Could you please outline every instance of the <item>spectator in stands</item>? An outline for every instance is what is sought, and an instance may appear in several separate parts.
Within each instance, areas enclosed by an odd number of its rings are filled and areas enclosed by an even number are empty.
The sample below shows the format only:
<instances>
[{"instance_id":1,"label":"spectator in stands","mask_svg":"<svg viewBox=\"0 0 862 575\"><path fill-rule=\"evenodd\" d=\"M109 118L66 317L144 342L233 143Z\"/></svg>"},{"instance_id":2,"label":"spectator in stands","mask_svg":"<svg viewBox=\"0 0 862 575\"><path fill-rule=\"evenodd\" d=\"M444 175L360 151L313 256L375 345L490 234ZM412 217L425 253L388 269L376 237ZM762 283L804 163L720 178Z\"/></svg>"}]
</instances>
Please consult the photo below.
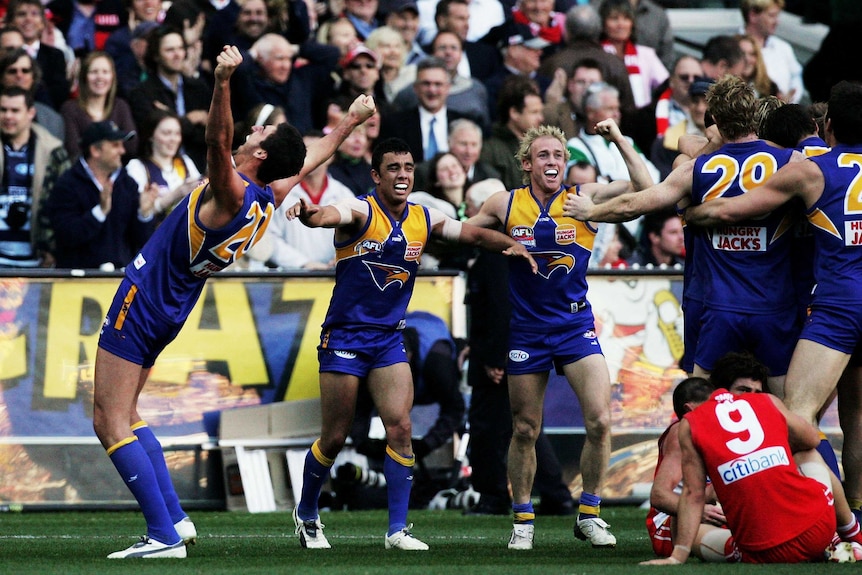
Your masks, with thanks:
<instances>
[{"instance_id":1,"label":"spectator in stands","mask_svg":"<svg viewBox=\"0 0 862 575\"><path fill-rule=\"evenodd\" d=\"M6 15L6 25L13 27L20 31L24 40L24 47L29 55L36 60L42 72L42 78L49 97L43 101L56 110L70 97L70 87L67 75L66 59L62 50L42 42L42 35L46 28L47 22L44 8L40 0L15 0Z\"/></svg>"},{"instance_id":2,"label":"spectator in stands","mask_svg":"<svg viewBox=\"0 0 862 575\"><path fill-rule=\"evenodd\" d=\"M631 0L635 15L635 27L638 31L638 42L642 45L653 48L665 67L670 70L675 60L674 41L674 35L665 7L652 0Z\"/></svg>"},{"instance_id":3,"label":"spectator in stands","mask_svg":"<svg viewBox=\"0 0 862 575\"><path fill-rule=\"evenodd\" d=\"M82 134L91 123L110 120L126 133L134 133L136 127L130 107L125 100L117 96L118 85L113 61L107 53L94 50L83 58L78 78L78 98L66 101L60 109L65 125L65 146L70 158L74 161L81 155L80 140ZM134 136L125 143L127 157L132 157L136 154L139 140Z\"/></svg>"},{"instance_id":4,"label":"spectator in stands","mask_svg":"<svg viewBox=\"0 0 862 575\"><path fill-rule=\"evenodd\" d=\"M602 68L598 61L591 58L584 58L576 63L565 81L562 100L553 101L551 87L546 91L545 98L546 102L544 110L545 123L557 126L563 131L567 139L576 137L580 131L582 123L585 119L582 108L583 98L588 87L595 83L604 81ZM560 84L564 74L556 74L553 85Z\"/></svg>"},{"instance_id":5,"label":"spectator in stands","mask_svg":"<svg viewBox=\"0 0 862 575\"><path fill-rule=\"evenodd\" d=\"M18 86L28 91L33 95L36 114L35 120L53 135L62 141L65 136L64 122L61 116L51 105L39 100L36 96L39 92L42 85L41 70L34 58L29 55L23 47L4 54L0 58L0 77L3 87Z\"/></svg>"},{"instance_id":6,"label":"spectator in stands","mask_svg":"<svg viewBox=\"0 0 862 575\"><path fill-rule=\"evenodd\" d=\"M470 27L470 19L471 3L467 0L440 0L436 5L434 18L437 26L437 33L444 32L453 32L462 40L462 58L458 65L458 74L466 78L472 78L482 82L494 73L501 64L500 56L495 47L483 42L479 42L468 40L468 34ZM430 38L437 37L435 32Z\"/></svg>"},{"instance_id":7,"label":"spectator in stands","mask_svg":"<svg viewBox=\"0 0 862 575\"><path fill-rule=\"evenodd\" d=\"M284 108L289 123L302 132L324 124L324 103L332 93L332 80L330 74L337 60L337 49L328 46L312 45L301 47L291 44L281 34L267 33L255 42L250 51L253 59L241 66L232 80L233 95L232 100L234 119L243 120L249 110L260 104L270 104ZM304 55L305 64L294 68L294 59Z\"/></svg>"},{"instance_id":8,"label":"spectator in stands","mask_svg":"<svg viewBox=\"0 0 862 575\"><path fill-rule=\"evenodd\" d=\"M185 75L186 44L181 31L168 27L161 27L153 31L148 40L145 62L148 76L128 97L136 125L143 125L152 110L157 108L171 110L180 117L183 125L183 148L197 165L206 166L205 129L212 90L203 80Z\"/></svg>"},{"instance_id":9,"label":"spectator in stands","mask_svg":"<svg viewBox=\"0 0 862 575\"><path fill-rule=\"evenodd\" d=\"M402 37L407 48L405 60L408 65L416 64L427 55L417 41L417 37L419 30L419 21L418 8L415 0L384 0L381 7L385 25L395 29Z\"/></svg>"},{"instance_id":10,"label":"spectator in stands","mask_svg":"<svg viewBox=\"0 0 862 575\"><path fill-rule=\"evenodd\" d=\"M546 57L552 54L562 47L565 39L565 15L554 10L554 0L518 0L516 5L511 14L511 20L518 24L528 26L535 32L537 36L547 41L548 45L543 50L542 56ZM494 29L489 34L494 35ZM505 30L505 34L510 33Z\"/></svg>"},{"instance_id":11,"label":"spectator in stands","mask_svg":"<svg viewBox=\"0 0 862 575\"><path fill-rule=\"evenodd\" d=\"M379 8L379 0L344 0L344 11L343 15L352 23L360 40L364 41L372 31L381 24L376 18Z\"/></svg>"},{"instance_id":12,"label":"spectator in stands","mask_svg":"<svg viewBox=\"0 0 862 575\"><path fill-rule=\"evenodd\" d=\"M415 80L416 74L416 66L407 64L407 49L403 37L395 29L388 26L381 26L374 30L366 40L365 45L377 54L380 64L379 80L375 86L374 93L375 99L379 102L393 103L397 94L405 88L410 88Z\"/></svg>"},{"instance_id":13,"label":"spectator in stands","mask_svg":"<svg viewBox=\"0 0 862 575\"><path fill-rule=\"evenodd\" d=\"M568 74L580 60L590 58L600 63L604 81L616 87L619 92L622 109L625 114L635 111L634 100L626 66L620 58L606 52L600 42L602 31L602 20L595 8L591 4L572 6L566 14L567 45L551 57L544 60L539 70L540 75L551 78L564 73Z\"/></svg>"},{"instance_id":14,"label":"spectator in stands","mask_svg":"<svg viewBox=\"0 0 862 575\"><path fill-rule=\"evenodd\" d=\"M330 228L308 228L297 220L287 220L286 210L301 200L310 205L329 205L355 196L351 190L328 173L328 168L332 161L331 157L314 170L308 173L288 194L276 212L267 230L262 242L267 248L267 265L283 270L325 270L334 268L335 251L333 243L334 230ZM302 137L307 146L323 137L322 132L313 131ZM256 257L253 251L251 256Z\"/></svg>"},{"instance_id":15,"label":"spectator in stands","mask_svg":"<svg viewBox=\"0 0 862 575\"><path fill-rule=\"evenodd\" d=\"M348 18L342 17L325 22L319 29L317 37L320 44L329 45L338 48L342 58L351 50L361 43L357 34L356 29Z\"/></svg>"},{"instance_id":16,"label":"spectator in stands","mask_svg":"<svg viewBox=\"0 0 862 575\"><path fill-rule=\"evenodd\" d=\"M215 12L210 18L208 25L208 33L205 39L202 57L206 69L213 69L215 60L225 45L234 45L239 48L244 57L247 57L253 44L265 34L273 31L274 26L271 20L270 8L264 0L244 0L234 9L225 9Z\"/></svg>"},{"instance_id":17,"label":"spectator in stands","mask_svg":"<svg viewBox=\"0 0 862 575\"><path fill-rule=\"evenodd\" d=\"M502 84L497 105L497 122L492 126L491 135L485 142L481 150L480 160L491 166L501 174L501 179L508 190L522 185L522 172L520 163L515 159L515 154L526 131L541 124L543 120L543 103L537 87L532 81L522 75L513 75Z\"/></svg>"},{"instance_id":18,"label":"spectator in stands","mask_svg":"<svg viewBox=\"0 0 862 575\"><path fill-rule=\"evenodd\" d=\"M447 101L451 85L451 78L444 62L437 58L429 57L417 64L417 76L413 87L418 101L418 108L402 110L383 115L380 138L397 137L407 142L416 160L428 161L439 152L448 151L449 123L463 116L447 107Z\"/></svg>"},{"instance_id":19,"label":"spectator in stands","mask_svg":"<svg viewBox=\"0 0 862 575\"><path fill-rule=\"evenodd\" d=\"M635 252L629 259L629 264L643 266L681 268L684 264L685 251L682 222L675 210L651 213L643 217L642 226L642 236L640 244Z\"/></svg>"},{"instance_id":20,"label":"spectator in stands","mask_svg":"<svg viewBox=\"0 0 862 575\"><path fill-rule=\"evenodd\" d=\"M488 94L489 103L488 107L492 118L497 114L497 101L504 82L511 76L521 76L535 83L539 90L541 97L550 84L552 79L538 74L542 50L548 46L548 41L535 34L529 26L510 22L500 27L501 38L497 44L503 58L503 67L484 81Z\"/></svg>"},{"instance_id":21,"label":"spectator in stands","mask_svg":"<svg viewBox=\"0 0 862 575\"><path fill-rule=\"evenodd\" d=\"M4 145L3 152L0 156L0 172L4 184L0 190L0 268L14 268L51 267L54 262L49 250L50 234L46 229L42 203L61 174L71 165L61 140L50 134L46 129L34 122L35 110L31 93L19 87L4 87L0 93L0 113L2 117L0 132Z\"/></svg>"},{"instance_id":22,"label":"spectator in stands","mask_svg":"<svg viewBox=\"0 0 862 575\"><path fill-rule=\"evenodd\" d=\"M137 82L142 81L141 74L143 68L138 66L138 60L142 61L143 51L135 43L140 43L143 35L157 27L164 17L160 0L125 0L127 15L127 23L110 34L105 44L104 50L112 57L119 79L127 74ZM126 86L120 81L121 94L125 97L126 92L121 91ZM140 32L135 33L140 27Z\"/></svg>"},{"instance_id":23,"label":"spectator in stands","mask_svg":"<svg viewBox=\"0 0 862 575\"><path fill-rule=\"evenodd\" d=\"M637 43L634 11L631 0L603 0L599 12L603 24L602 45L605 50L621 59L626 65L636 108L643 108L651 103L653 91L669 77L669 73L656 54L655 49Z\"/></svg>"},{"instance_id":24,"label":"spectator in stands","mask_svg":"<svg viewBox=\"0 0 862 575\"><path fill-rule=\"evenodd\" d=\"M453 121L449 127L449 150L459 161L465 170L468 180L472 182L477 182L491 178L499 179L499 172L489 164L480 160L483 143L481 127L467 118Z\"/></svg>"},{"instance_id":25,"label":"spectator in stands","mask_svg":"<svg viewBox=\"0 0 862 575\"><path fill-rule=\"evenodd\" d=\"M466 118L470 118L481 126L484 131L490 127L489 111L487 105L488 98L486 89L482 83L474 79L461 76L458 72L458 64L462 59L463 52L460 38L452 32L439 32L430 46L432 56L442 61L445 65L450 78L449 94L446 99L446 108ZM395 100L395 107L401 110L417 106L418 97L414 90L404 89Z\"/></svg>"},{"instance_id":26,"label":"spectator in stands","mask_svg":"<svg viewBox=\"0 0 862 575\"><path fill-rule=\"evenodd\" d=\"M46 201L45 209L54 235L52 249L58 268L100 269L111 271L125 267L154 231L154 202L158 192L154 183L140 194L137 183L126 172L122 165L123 143L131 136L109 121L92 123L84 132L81 141L82 157L58 179Z\"/></svg>"},{"instance_id":27,"label":"spectator in stands","mask_svg":"<svg viewBox=\"0 0 862 575\"><path fill-rule=\"evenodd\" d=\"M679 154L680 140L684 135L697 135L706 138L706 92L713 81L705 77L697 77L689 83L689 96L688 117L667 129L663 136L656 138L652 144L650 158L659 171L661 181L672 171L674 162Z\"/></svg>"},{"instance_id":28,"label":"spectator in stands","mask_svg":"<svg viewBox=\"0 0 862 575\"><path fill-rule=\"evenodd\" d=\"M601 121L610 118L619 124L621 116L617 89L605 83L596 83L588 87L583 106L586 119L578 136L567 141L567 146L573 160L585 160L596 166L600 175L611 181L623 180L628 181L630 177L622 155L616 146L608 145L602 135L596 132L596 124ZM646 165L654 182L658 181L659 173L655 166L638 150L642 160ZM626 137L634 146L633 139Z\"/></svg>"},{"instance_id":29,"label":"spectator in stands","mask_svg":"<svg viewBox=\"0 0 862 575\"><path fill-rule=\"evenodd\" d=\"M704 75L699 60L690 55L683 55L677 59L673 66L671 75L653 104L642 110L632 128L631 132L638 145L645 149L650 149L657 137L663 139L667 131L677 125L690 119L691 98L690 89L696 79Z\"/></svg>"},{"instance_id":30,"label":"spectator in stands","mask_svg":"<svg viewBox=\"0 0 862 575\"><path fill-rule=\"evenodd\" d=\"M15 28L8 25L5 25L0 31L0 49L4 53L13 51L15 49L23 47L24 43L23 36L20 31Z\"/></svg>"},{"instance_id":31,"label":"spectator in stands","mask_svg":"<svg viewBox=\"0 0 862 575\"><path fill-rule=\"evenodd\" d=\"M110 40L106 45L106 51L113 55L118 82L118 95L128 101L130 95L146 78L145 55L147 51L148 39L150 35L160 25L154 22L141 22L131 33L128 42L122 49L114 48ZM123 32L121 28L117 33Z\"/></svg>"},{"instance_id":32,"label":"spectator in stands","mask_svg":"<svg viewBox=\"0 0 862 575\"><path fill-rule=\"evenodd\" d=\"M741 77L745 66L745 57L737 40L734 36L718 35L709 39L704 47L701 61L701 65L704 75L716 81L726 74L730 74Z\"/></svg>"},{"instance_id":33,"label":"spectator in stands","mask_svg":"<svg viewBox=\"0 0 862 575\"><path fill-rule=\"evenodd\" d=\"M341 74L341 82L337 92L351 101L360 94L373 95L375 87L380 77L380 68L381 64L379 55L363 44L359 44L348 52L338 63ZM378 105L383 103L378 101Z\"/></svg>"},{"instance_id":34,"label":"spectator in stands","mask_svg":"<svg viewBox=\"0 0 862 575\"><path fill-rule=\"evenodd\" d=\"M768 95L779 96L777 85L769 78L759 45L752 36L745 34L736 35L745 58L745 66L740 76L753 86L758 96L766 96Z\"/></svg>"},{"instance_id":35,"label":"spectator in stands","mask_svg":"<svg viewBox=\"0 0 862 575\"><path fill-rule=\"evenodd\" d=\"M101 0L97 2L87 3L74 0L52 0L45 6L52 13L52 21L63 34L69 47L75 52L76 57L81 58L87 53L94 50L104 50L105 44L110 34L120 28L125 18L125 9L121 0Z\"/></svg>"},{"instance_id":36,"label":"spectator in stands","mask_svg":"<svg viewBox=\"0 0 862 575\"><path fill-rule=\"evenodd\" d=\"M158 222L162 221L177 203L194 189L201 179L201 173L190 157L182 151L182 131L180 119L176 114L170 111L155 109L141 129L141 153L127 163L126 171L137 183L139 193L144 194L152 183L159 189L153 205L154 216Z\"/></svg>"},{"instance_id":37,"label":"spectator in stands","mask_svg":"<svg viewBox=\"0 0 862 575\"><path fill-rule=\"evenodd\" d=\"M741 0L740 7L745 25L744 32L754 39L761 51L768 75L777 86L779 95L787 102L798 103L804 94L804 88L802 80L802 67L789 43L775 35L779 17L785 5L785 0Z\"/></svg>"},{"instance_id":38,"label":"spectator in stands","mask_svg":"<svg viewBox=\"0 0 862 575\"><path fill-rule=\"evenodd\" d=\"M356 197L367 194L374 189L374 182L371 176L371 165L366 159L366 153L368 146L368 139L366 130L364 126L357 126L338 148L333 162L329 167L329 175L350 189Z\"/></svg>"}]
</instances>

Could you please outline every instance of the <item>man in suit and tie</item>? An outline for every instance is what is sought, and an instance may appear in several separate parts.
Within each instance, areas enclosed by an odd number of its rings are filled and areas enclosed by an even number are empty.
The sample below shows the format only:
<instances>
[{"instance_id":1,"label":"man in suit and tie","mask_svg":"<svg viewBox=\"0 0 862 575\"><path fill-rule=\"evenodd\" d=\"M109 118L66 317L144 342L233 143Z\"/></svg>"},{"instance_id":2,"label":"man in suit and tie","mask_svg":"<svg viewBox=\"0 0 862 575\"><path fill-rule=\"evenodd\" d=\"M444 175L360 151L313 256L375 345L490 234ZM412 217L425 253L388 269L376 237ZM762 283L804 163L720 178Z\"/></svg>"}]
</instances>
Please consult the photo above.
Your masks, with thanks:
<instances>
[{"instance_id":1,"label":"man in suit and tie","mask_svg":"<svg viewBox=\"0 0 862 575\"><path fill-rule=\"evenodd\" d=\"M491 76L502 67L502 60L497 50L489 44L467 40L469 28L470 9L468 0L440 0L437 4L435 14L435 21L439 32L453 32L461 39L463 50L461 61L458 66L458 74L467 78L472 78L482 81Z\"/></svg>"},{"instance_id":2,"label":"man in suit and tie","mask_svg":"<svg viewBox=\"0 0 862 575\"><path fill-rule=\"evenodd\" d=\"M436 57L429 57L417 64L417 74L414 87L419 103L417 108L408 109L384 115L381 124L380 138L397 137L406 141L416 157L426 161L431 159L436 153L448 151L449 123L463 116L447 109L446 102L450 89L451 78L444 62Z\"/></svg>"}]
</instances>

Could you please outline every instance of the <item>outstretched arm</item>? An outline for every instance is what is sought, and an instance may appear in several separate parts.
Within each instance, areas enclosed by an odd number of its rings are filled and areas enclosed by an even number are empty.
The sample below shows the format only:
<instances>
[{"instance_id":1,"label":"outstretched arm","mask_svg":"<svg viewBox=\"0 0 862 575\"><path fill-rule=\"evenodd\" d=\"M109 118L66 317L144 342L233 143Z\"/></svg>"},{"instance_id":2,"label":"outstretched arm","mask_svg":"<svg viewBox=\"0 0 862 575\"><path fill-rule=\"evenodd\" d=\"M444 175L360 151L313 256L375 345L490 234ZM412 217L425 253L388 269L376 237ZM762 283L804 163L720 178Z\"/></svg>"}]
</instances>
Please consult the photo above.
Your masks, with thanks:
<instances>
[{"instance_id":1,"label":"outstretched arm","mask_svg":"<svg viewBox=\"0 0 862 575\"><path fill-rule=\"evenodd\" d=\"M641 191L655 184L651 175L639 152L634 147L630 141L621 132L614 119L606 119L596 124L596 131L608 141L616 145L625 161L630 177L630 186L633 191ZM598 203L620 194L615 186L604 186L594 195L593 200ZM606 193L614 194L605 197Z\"/></svg>"},{"instance_id":2,"label":"outstretched arm","mask_svg":"<svg viewBox=\"0 0 862 575\"><path fill-rule=\"evenodd\" d=\"M677 202L690 193L693 162L689 162L675 170L662 182L639 192L624 193L601 203L596 203L589 193L579 194L569 191L564 206L564 214L582 221L615 222L629 221L641 215L674 206Z\"/></svg>"},{"instance_id":3,"label":"outstretched arm","mask_svg":"<svg viewBox=\"0 0 862 575\"><path fill-rule=\"evenodd\" d=\"M323 206L306 203L303 198L285 211L288 220L298 219L306 226L312 228L320 227L331 228L339 228L356 224L363 224L367 216L368 204L356 198L350 198L331 205Z\"/></svg>"},{"instance_id":4,"label":"outstretched arm","mask_svg":"<svg viewBox=\"0 0 862 575\"><path fill-rule=\"evenodd\" d=\"M345 115L331 132L308 147L303 167L297 175L272 182L270 185L277 199L283 198L303 178L335 153L338 148L356 127L365 121L375 113L376 109L373 97L365 95L359 95L353 102Z\"/></svg>"},{"instance_id":5,"label":"outstretched arm","mask_svg":"<svg viewBox=\"0 0 862 575\"><path fill-rule=\"evenodd\" d=\"M236 46L225 46L217 58L217 64L214 72L215 84L206 129L207 158L209 181L208 191L212 193L218 207L225 207L233 216L242 204L245 188L244 183L234 168L231 148L234 132L234 127L230 103L230 78L242 61L242 56Z\"/></svg>"}]
</instances>

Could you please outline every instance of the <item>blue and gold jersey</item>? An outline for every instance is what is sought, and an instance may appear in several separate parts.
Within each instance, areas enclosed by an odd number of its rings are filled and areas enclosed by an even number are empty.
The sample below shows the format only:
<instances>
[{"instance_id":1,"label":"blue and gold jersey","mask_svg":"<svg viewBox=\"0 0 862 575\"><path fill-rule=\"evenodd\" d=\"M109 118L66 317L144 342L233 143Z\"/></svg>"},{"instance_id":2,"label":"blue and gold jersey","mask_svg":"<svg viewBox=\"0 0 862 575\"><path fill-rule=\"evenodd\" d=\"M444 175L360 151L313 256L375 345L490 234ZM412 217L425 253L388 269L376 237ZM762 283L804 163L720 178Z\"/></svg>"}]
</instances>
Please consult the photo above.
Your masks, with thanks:
<instances>
[{"instance_id":1,"label":"blue and gold jersey","mask_svg":"<svg viewBox=\"0 0 862 575\"><path fill-rule=\"evenodd\" d=\"M184 321L195 304L208 277L225 268L244 255L263 235L272 218L275 207L273 193L269 186L262 188L241 174L246 185L243 205L231 222L219 229L208 229L198 218L205 190L209 184L206 180L177 205L126 269L126 276L137 286L139 295L153 305L149 306L172 321Z\"/></svg>"},{"instance_id":2,"label":"blue and gold jersey","mask_svg":"<svg viewBox=\"0 0 862 575\"><path fill-rule=\"evenodd\" d=\"M544 206L540 203L528 185L511 191L505 224L505 232L528 249L538 265L538 275L533 274L528 263L521 258L510 258L510 298L512 305L512 326L527 331L543 331L559 328L574 328L582 317L591 324L593 319L586 302L587 288L586 273L597 230L587 223L562 215L567 188L561 187Z\"/></svg>"},{"instance_id":3,"label":"blue and gold jersey","mask_svg":"<svg viewBox=\"0 0 862 575\"><path fill-rule=\"evenodd\" d=\"M815 236L815 277L817 284L814 294L814 303L833 303L856 306L862 296L862 284L859 280L862 275L862 147L834 146L829 152L808 159L818 165L824 177L824 190L821 196L808 212L807 216Z\"/></svg>"},{"instance_id":4,"label":"blue and gold jersey","mask_svg":"<svg viewBox=\"0 0 862 575\"><path fill-rule=\"evenodd\" d=\"M703 274L697 273L703 283L704 304L714 309L765 314L787 309L794 301L790 262L792 216L788 207L781 207L768 215L731 224L709 228L705 234L694 234L694 257L703 259ZM696 205L721 197L729 198L741 195L763 183L790 160L793 151L774 147L761 140L726 144L714 153L698 157L695 162L692 178L692 203Z\"/></svg>"},{"instance_id":5,"label":"blue and gold jersey","mask_svg":"<svg viewBox=\"0 0 862 575\"><path fill-rule=\"evenodd\" d=\"M420 258L430 237L431 224L428 209L408 202L400 221L396 221L382 205L374 193L361 198L368 205L368 216L366 224L355 236L344 242L336 242L336 280L331 301L323 326L325 330L335 327L384 329L389 330L402 327L408 304L412 294Z\"/></svg>"}]
</instances>

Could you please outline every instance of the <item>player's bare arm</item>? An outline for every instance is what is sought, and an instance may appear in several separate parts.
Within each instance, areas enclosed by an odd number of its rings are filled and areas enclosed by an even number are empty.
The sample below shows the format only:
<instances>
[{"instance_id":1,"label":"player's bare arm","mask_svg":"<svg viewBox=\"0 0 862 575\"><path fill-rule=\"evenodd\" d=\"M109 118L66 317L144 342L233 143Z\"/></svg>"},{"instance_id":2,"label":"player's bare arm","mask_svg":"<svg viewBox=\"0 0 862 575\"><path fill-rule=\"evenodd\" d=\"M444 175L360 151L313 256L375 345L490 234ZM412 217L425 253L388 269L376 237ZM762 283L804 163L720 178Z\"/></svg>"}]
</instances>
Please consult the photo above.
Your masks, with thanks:
<instances>
[{"instance_id":1,"label":"player's bare arm","mask_svg":"<svg viewBox=\"0 0 862 575\"><path fill-rule=\"evenodd\" d=\"M510 192L504 190L494 194L487 199L482 206L479 213L467 220L466 223L474 226L493 229L501 226L505 218L505 214L510 196Z\"/></svg>"},{"instance_id":2,"label":"player's bare arm","mask_svg":"<svg viewBox=\"0 0 862 575\"><path fill-rule=\"evenodd\" d=\"M358 226L364 225L368 215L368 204L356 198L351 198L332 205L322 206L308 203L303 199L286 210L286 216L288 220L297 219L306 226L312 228L321 227L343 229L348 234Z\"/></svg>"},{"instance_id":3,"label":"player's bare arm","mask_svg":"<svg viewBox=\"0 0 862 575\"><path fill-rule=\"evenodd\" d=\"M245 188L244 182L234 168L231 149L234 133L234 127L230 103L230 78L243 60L241 53L235 46L225 46L216 59L217 63L214 73L214 89L205 134L207 149L207 158L209 182L205 203L211 198L215 199L217 211L226 210L230 218L237 213L242 204Z\"/></svg>"},{"instance_id":4,"label":"player's bare arm","mask_svg":"<svg viewBox=\"0 0 862 575\"><path fill-rule=\"evenodd\" d=\"M653 179L646 165L638 152L630 142L621 132L614 119L606 119L596 124L595 128L598 134L602 135L606 140L617 146L626 164L630 177L630 189L623 191L617 191L617 186L602 186L593 198L595 202L599 203L628 191L641 191L656 183Z\"/></svg>"},{"instance_id":5,"label":"player's bare arm","mask_svg":"<svg viewBox=\"0 0 862 575\"><path fill-rule=\"evenodd\" d=\"M810 209L822 192L824 182L822 171L812 162L803 161L789 163L779 169L764 185L732 198L719 198L687 209L685 215L687 223L703 226L712 226L732 223L769 213L794 197L800 197Z\"/></svg>"},{"instance_id":6,"label":"player's bare arm","mask_svg":"<svg viewBox=\"0 0 862 575\"><path fill-rule=\"evenodd\" d=\"M640 192L629 192L597 204L591 196L570 192L567 196L564 206L564 214L582 221L615 222L629 221L644 214L672 207L690 193L693 162L689 162L675 170L661 183L651 186Z\"/></svg>"},{"instance_id":7,"label":"player's bare arm","mask_svg":"<svg viewBox=\"0 0 862 575\"><path fill-rule=\"evenodd\" d=\"M270 185L276 198L276 205L280 204L292 188L308 174L334 154L338 148L356 127L364 122L375 113L376 107L373 97L365 95L360 95L353 102L344 116L330 133L315 142L308 147L303 167L297 175L272 182Z\"/></svg>"},{"instance_id":8,"label":"player's bare arm","mask_svg":"<svg viewBox=\"0 0 862 575\"><path fill-rule=\"evenodd\" d=\"M527 260L534 274L539 270L537 264L524 246L508 236L493 230L475 226L468 223L461 223L461 230L457 241L483 248L492 252L497 252L510 257L519 257ZM444 224L439 224L441 230Z\"/></svg>"}]
</instances>

